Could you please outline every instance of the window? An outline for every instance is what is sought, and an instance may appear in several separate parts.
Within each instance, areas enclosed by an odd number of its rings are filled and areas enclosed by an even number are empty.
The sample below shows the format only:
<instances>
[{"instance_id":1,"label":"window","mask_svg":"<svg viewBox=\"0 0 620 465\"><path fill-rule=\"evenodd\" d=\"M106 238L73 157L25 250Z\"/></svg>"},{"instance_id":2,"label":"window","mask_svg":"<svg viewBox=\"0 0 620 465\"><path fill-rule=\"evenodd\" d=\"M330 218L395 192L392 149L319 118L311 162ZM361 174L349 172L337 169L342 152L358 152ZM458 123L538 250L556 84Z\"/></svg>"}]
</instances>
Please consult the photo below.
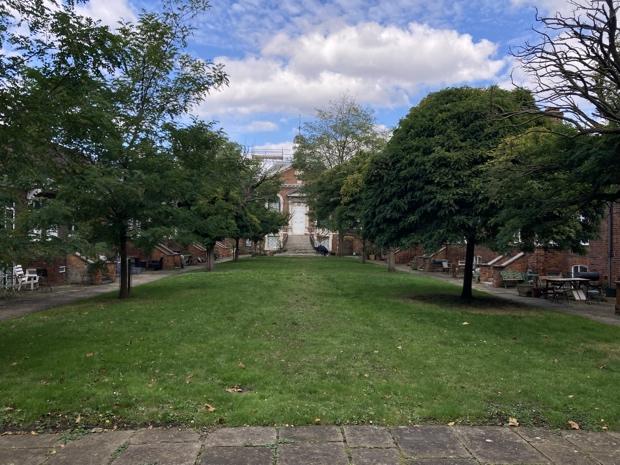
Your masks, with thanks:
<instances>
[{"instance_id":1,"label":"window","mask_svg":"<svg viewBox=\"0 0 620 465\"><path fill-rule=\"evenodd\" d=\"M279 197L276 197L276 198L268 203L268 209L276 211L281 211L281 205Z\"/></svg>"},{"instance_id":2,"label":"window","mask_svg":"<svg viewBox=\"0 0 620 465\"><path fill-rule=\"evenodd\" d=\"M5 206L4 211L4 216L0 223L0 227L7 229L15 229L15 218L16 220L14 203L13 206Z\"/></svg>"},{"instance_id":3,"label":"window","mask_svg":"<svg viewBox=\"0 0 620 465\"><path fill-rule=\"evenodd\" d=\"M588 272L588 266L584 265L573 265L572 268L572 277L575 277L577 273L583 273Z\"/></svg>"}]
</instances>

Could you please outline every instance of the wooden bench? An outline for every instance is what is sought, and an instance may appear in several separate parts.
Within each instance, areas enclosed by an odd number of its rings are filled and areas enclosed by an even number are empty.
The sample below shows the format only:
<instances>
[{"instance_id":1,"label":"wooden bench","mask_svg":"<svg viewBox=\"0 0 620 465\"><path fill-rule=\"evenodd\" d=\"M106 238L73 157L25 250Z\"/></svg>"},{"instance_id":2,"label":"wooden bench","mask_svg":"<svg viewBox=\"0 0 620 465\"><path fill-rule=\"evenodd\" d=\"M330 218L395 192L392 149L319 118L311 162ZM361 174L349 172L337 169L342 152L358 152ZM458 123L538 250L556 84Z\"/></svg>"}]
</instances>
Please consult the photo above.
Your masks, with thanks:
<instances>
[{"instance_id":1,"label":"wooden bench","mask_svg":"<svg viewBox=\"0 0 620 465\"><path fill-rule=\"evenodd\" d=\"M505 270L500 272L501 279L504 287L507 288L509 284L515 286L519 283L525 281L524 273L515 271Z\"/></svg>"}]
</instances>

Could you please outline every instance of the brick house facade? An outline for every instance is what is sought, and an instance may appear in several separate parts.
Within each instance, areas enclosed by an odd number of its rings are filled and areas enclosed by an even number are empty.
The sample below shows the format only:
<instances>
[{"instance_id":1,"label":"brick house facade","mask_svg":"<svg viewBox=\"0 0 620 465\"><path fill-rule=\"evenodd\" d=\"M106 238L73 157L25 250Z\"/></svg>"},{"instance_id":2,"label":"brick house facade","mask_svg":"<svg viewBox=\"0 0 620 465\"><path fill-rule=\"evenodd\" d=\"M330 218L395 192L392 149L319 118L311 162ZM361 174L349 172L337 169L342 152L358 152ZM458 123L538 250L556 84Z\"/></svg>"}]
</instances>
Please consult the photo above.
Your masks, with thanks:
<instances>
[{"instance_id":1,"label":"brick house facade","mask_svg":"<svg viewBox=\"0 0 620 465\"><path fill-rule=\"evenodd\" d=\"M316 243L325 245L330 251L334 251L334 234L328 231L317 229L314 221L312 221L309 215L309 208L302 190L303 182L299 177L299 174L289 163L280 168L280 174L283 184L281 189L277 196L277 201L272 204L271 207L289 215L289 221L287 225L280 230L278 234L274 234L266 236L265 241L265 250L269 252L274 252L280 250L286 244L288 236L313 236Z\"/></svg>"}]
</instances>

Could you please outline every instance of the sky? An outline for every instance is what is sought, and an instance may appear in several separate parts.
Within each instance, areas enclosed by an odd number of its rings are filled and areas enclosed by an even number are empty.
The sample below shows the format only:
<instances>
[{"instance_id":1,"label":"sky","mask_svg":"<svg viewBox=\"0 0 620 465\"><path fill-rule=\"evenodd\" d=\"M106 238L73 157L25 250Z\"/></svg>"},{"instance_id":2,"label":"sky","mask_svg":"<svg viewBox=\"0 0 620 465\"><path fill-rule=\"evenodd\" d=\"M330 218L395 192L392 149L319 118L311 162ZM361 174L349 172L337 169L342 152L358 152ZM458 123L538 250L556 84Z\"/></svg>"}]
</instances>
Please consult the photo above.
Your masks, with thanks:
<instances>
[{"instance_id":1,"label":"sky","mask_svg":"<svg viewBox=\"0 0 620 465\"><path fill-rule=\"evenodd\" d=\"M510 48L519 46L531 37L537 8L542 14L568 9L567 0L236 0L212 0L210 9L195 21L196 30L188 49L193 55L224 64L230 79L230 85L218 91L212 91L194 112L200 118L217 121L233 140L252 149L290 149L300 124L313 118L315 111L346 95L373 111L379 125L394 129L402 117L427 94L447 86L484 86L494 84L510 88L512 73L516 80L524 80L510 55ZM143 0L91 0L81 11L112 26L121 18L134 19L143 8L155 9L159 2Z\"/></svg>"}]
</instances>

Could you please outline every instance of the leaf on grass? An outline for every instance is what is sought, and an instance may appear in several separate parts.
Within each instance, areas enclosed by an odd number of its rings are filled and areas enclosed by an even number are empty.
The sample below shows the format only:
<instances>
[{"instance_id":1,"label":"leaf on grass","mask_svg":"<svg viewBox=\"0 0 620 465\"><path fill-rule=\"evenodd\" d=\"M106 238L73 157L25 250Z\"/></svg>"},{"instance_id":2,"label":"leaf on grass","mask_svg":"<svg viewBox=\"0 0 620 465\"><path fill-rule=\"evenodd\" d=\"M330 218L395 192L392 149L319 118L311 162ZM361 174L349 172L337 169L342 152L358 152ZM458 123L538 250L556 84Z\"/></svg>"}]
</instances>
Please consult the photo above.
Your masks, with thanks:
<instances>
[{"instance_id":1,"label":"leaf on grass","mask_svg":"<svg viewBox=\"0 0 620 465\"><path fill-rule=\"evenodd\" d=\"M580 430L580 426L577 422L570 420L569 419L568 424L570 428L570 429L575 430Z\"/></svg>"},{"instance_id":2,"label":"leaf on grass","mask_svg":"<svg viewBox=\"0 0 620 465\"><path fill-rule=\"evenodd\" d=\"M81 422L81 414L78 414L78 415L75 420L75 423L78 424Z\"/></svg>"},{"instance_id":3,"label":"leaf on grass","mask_svg":"<svg viewBox=\"0 0 620 465\"><path fill-rule=\"evenodd\" d=\"M461 324L464 326L471 324L470 323L466 321Z\"/></svg>"},{"instance_id":4,"label":"leaf on grass","mask_svg":"<svg viewBox=\"0 0 620 465\"><path fill-rule=\"evenodd\" d=\"M317 418L314 419L314 423L317 425L320 425L321 423L321 419L317 417Z\"/></svg>"},{"instance_id":5,"label":"leaf on grass","mask_svg":"<svg viewBox=\"0 0 620 465\"><path fill-rule=\"evenodd\" d=\"M243 369L247 368L246 367L244 363L240 361L238 365L239 368Z\"/></svg>"},{"instance_id":6,"label":"leaf on grass","mask_svg":"<svg viewBox=\"0 0 620 465\"><path fill-rule=\"evenodd\" d=\"M207 412L211 413L217 410L216 409L213 405L207 403L204 407Z\"/></svg>"},{"instance_id":7,"label":"leaf on grass","mask_svg":"<svg viewBox=\"0 0 620 465\"><path fill-rule=\"evenodd\" d=\"M453 421L450 422L446 425L451 426L455 426L455 422Z\"/></svg>"},{"instance_id":8,"label":"leaf on grass","mask_svg":"<svg viewBox=\"0 0 620 465\"><path fill-rule=\"evenodd\" d=\"M88 358L89 358L94 356L94 352L89 352L84 355Z\"/></svg>"},{"instance_id":9,"label":"leaf on grass","mask_svg":"<svg viewBox=\"0 0 620 465\"><path fill-rule=\"evenodd\" d=\"M508 426L513 427L517 427L519 426L519 422L518 422L517 418L513 417L509 417L508 424Z\"/></svg>"},{"instance_id":10,"label":"leaf on grass","mask_svg":"<svg viewBox=\"0 0 620 465\"><path fill-rule=\"evenodd\" d=\"M241 386L237 385L230 387L225 389L226 392L233 393L240 393L244 392L244 390Z\"/></svg>"}]
</instances>

